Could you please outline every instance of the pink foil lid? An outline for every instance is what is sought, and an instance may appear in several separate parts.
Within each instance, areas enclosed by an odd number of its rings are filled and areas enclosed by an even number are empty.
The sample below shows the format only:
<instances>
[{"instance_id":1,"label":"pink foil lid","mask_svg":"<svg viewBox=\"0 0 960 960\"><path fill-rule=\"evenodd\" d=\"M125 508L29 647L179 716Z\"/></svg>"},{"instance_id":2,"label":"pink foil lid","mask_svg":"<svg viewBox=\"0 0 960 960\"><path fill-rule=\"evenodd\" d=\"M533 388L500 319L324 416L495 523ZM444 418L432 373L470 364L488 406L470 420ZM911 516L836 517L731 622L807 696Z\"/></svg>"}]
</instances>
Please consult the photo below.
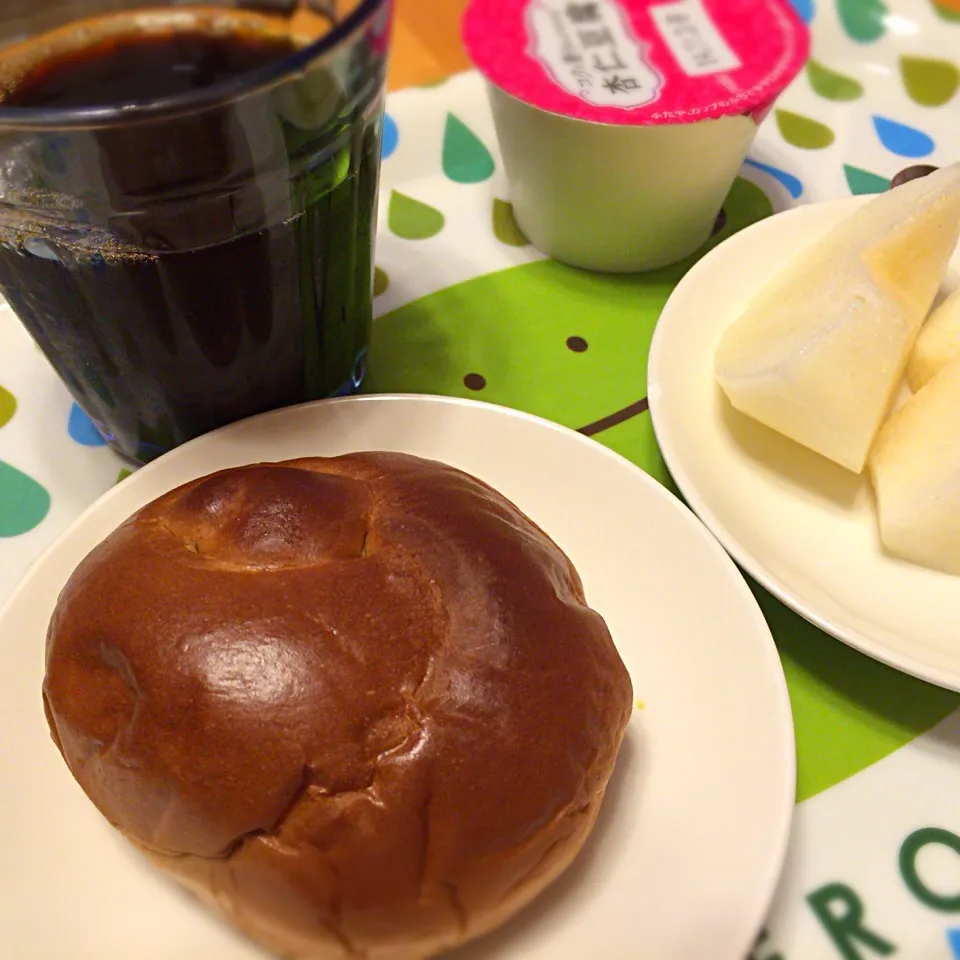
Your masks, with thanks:
<instances>
[{"instance_id":1,"label":"pink foil lid","mask_svg":"<svg viewBox=\"0 0 960 960\"><path fill-rule=\"evenodd\" d=\"M618 125L655 125L681 123L745 114L760 118L802 68L810 50L807 28L787 0L473 0L463 23L464 42L475 65L492 83L519 99L547 111L584 120Z\"/></svg>"}]
</instances>

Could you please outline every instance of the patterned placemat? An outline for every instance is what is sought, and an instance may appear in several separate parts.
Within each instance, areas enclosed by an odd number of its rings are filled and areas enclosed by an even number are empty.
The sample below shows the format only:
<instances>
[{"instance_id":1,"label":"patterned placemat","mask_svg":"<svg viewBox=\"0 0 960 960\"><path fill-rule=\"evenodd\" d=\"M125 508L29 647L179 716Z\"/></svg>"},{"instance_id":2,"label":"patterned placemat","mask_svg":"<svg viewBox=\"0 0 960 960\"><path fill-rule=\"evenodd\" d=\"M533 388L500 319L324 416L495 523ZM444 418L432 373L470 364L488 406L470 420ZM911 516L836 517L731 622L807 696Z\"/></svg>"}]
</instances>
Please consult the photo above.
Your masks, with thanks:
<instances>
[{"instance_id":1,"label":"patterned placemat","mask_svg":"<svg viewBox=\"0 0 960 960\"><path fill-rule=\"evenodd\" d=\"M604 277L582 273L548 261L528 244L513 218L482 82L474 73L392 96L388 106L376 291L377 319L368 390L432 392L483 399L538 413L595 437L670 485L646 411L646 357L659 310L686 269L708 249L737 230L792 205L884 189L895 172L912 163L942 164L960 158L960 14L928 0L794 0L814 31L814 57L764 125L711 241L686 263L640 277ZM893 955L922 958L960 958L960 757L960 697L897 673L829 639L756 587L780 650L794 706L799 764L797 821L783 882L753 960L859 959ZM0 310L0 600L4 600L45 547L125 472L8 310Z\"/></svg>"}]
</instances>

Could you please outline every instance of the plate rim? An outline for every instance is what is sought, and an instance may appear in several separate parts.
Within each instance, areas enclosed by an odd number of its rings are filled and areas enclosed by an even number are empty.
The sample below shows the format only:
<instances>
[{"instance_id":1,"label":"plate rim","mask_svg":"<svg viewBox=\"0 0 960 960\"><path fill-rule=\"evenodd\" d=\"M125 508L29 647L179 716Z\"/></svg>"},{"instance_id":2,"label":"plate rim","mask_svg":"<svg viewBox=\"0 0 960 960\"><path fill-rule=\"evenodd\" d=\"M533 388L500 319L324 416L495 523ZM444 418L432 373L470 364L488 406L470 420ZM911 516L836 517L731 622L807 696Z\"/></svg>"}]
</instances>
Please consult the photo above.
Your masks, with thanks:
<instances>
[{"instance_id":1,"label":"plate rim","mask_svg":"<svg viewBox=\"0 0 960 960\"><path fill-rule=\"evenodd\" d=\"M873 195L864 195L801 205L781 212L749 226L710 252L691 269L675 288L663 310L654 332L649 353L647 373L649 410L657 443L671 476L688 504L737 565L786 606L828 635L865 655L898 671L949 690L960 692L960 672L928 665L919 657L899 652L882 641L874 640L862 630L833 620L821 613L782 578L775 575L740 540L719 517L691 479L675 444L666 408L670 401L665 396L661 373L665 366L663 342L671 325L681 323L684 316L676 306L681 294L700 283L700 275L712 266L712 259L721 248L727 256L755 232L782 218L796 220L833 210L851 212L869 202Z\"/></svg>"},{"instance_id":2,"label":"plate rim","mask_svg":"<svg viewBox=\"0 0 960 960\"><path fill-rule=\"evenodd\" d=\"M781 787L770 795L776 795L776 815L765 848L764 869L755 871L754 902L743 913L741 926L748 931L745 941L730 952L730 960L738 960L751 949L773 903L783 873L790 844L796 806L797 763L795 730L789 692L782 664L770 627L742 572L703 522L673 493L631 461L611 449L560 424L517 409L474 399L425 394L393 394L362 395L314 401L262 413L195 438L143 467L104 493L78 516L37 558L5 603L0 606L0 625L22 602L22 596L37 587L50 560L98 513L108 507L124 485L149 483L156 466L175 457L185 457L213 436L221 437L253 421L266 422L307 409L328 409L339 406L417 404L439 408L460 407L480 409L488 414L522 420L540 429L548 428L598 455L619 463L666 510L672 511L695 535L731 588L734 597L752 621L756 636L752 646L768 682L769 694L776 704L776 712L769 720L779 726L780 753L784 760L777 777Z\"/></svg>"}]
</instances>

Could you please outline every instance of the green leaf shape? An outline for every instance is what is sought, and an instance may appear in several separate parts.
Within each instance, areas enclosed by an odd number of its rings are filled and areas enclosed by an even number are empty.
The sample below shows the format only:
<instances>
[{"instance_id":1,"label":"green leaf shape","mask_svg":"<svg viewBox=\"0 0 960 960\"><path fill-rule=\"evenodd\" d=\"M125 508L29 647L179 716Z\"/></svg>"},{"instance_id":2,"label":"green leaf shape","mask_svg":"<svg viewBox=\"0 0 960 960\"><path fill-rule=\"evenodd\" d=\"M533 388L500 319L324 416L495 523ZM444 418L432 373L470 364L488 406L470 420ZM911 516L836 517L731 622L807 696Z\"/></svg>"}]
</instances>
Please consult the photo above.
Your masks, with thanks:
<instances>
[{"instance_id":1,"label":"green leaf shape","mask_svg":"<svg viewBox=\"0 0 960 960\"><path fill-rule=\"evenodd\" d=\"M842 26L849 37L857 43L872 43L883 37L886 32L886 17L889 11L885 3L880 0L837 0L837 9Z\"/></svg>"},{"instance_id":2,"label":"green leaf shape","mask_svg":"<svg viewBox=\"0 0 960 960\"><path fill-rule=\"evenodd\" d=\"M807 65L807 74L811 85L815 92L826 99L834 101L852 101L861 97L864 92L864 88L857 80L832 70L812 58Z\"/></svg>"},{"instance_id":3,"label":"green leaf shape","mask_svg":"<svg viewBox=\"0 0 960 960\"><path fill-rule=\"evenodd\" d=\"M775 114L778 128L783 139L788 143L802 149L815 150L824 149L835 142L835 134L830 128L820 122L799 114L784 110L776 110Z\"/></svg>"},{"instance_id":4,"label":"green leaf shape","mask_svg":"<svg viewBox=\"0 0 960 960\"><path fill-rule=\"evenodd\" d=\"M851 165L844 165L844 172L851 193L855 195L865 195L881 193L890 188L890 180L884 177Z\"/></svg>"},{"instance_id":5,"label":"green leaf shape","mask_svg":"<svg viewBox=\"0 0 960 960\"><path fill-rule=\"evenodd\" d=\"M0 386L0 427L6 425L13 417L17 408L17 401L14 395L4 387Z\"/></svg>"},{"instance_id":6,"label":"green leaf shape","mask_svg":"<svg viewBox=\"0 0 960 960\"><path fill-rule=\"evenodd\" d=\"M935 12L941 19L947 22L960 23L960 9L948 6L944 3L933 0L932 5Z\"/></svg>"},{"instance_id":7,"label":"green leaf shape","mask_svg":"<svg viewBox=\"0 0 960 960\"><path fill-rule=\"evenodd\" d=\"M374 279L373 288L375 297L381 295L388 289L390 282L388 274L380 267L376 267L374 273Z\"/></svg>"},{"instance_id":8,"label":"green leaf shape","mask_svg":"<svg viewBox=\"0 0 960 960\"><path fill-rule=\"evenodd\" d=\"M454 113L447 113L442 156L443 171L450 180L462 184L473 184L482 182L490 178L495 170L495 164L491 153L479 138Z\"/></svg>"},{"instance_id":9,"label":"green leaf shape","mask_svg":"<svg viewBox=\"0 0 960 960\"><path fill-rule=\"evenodd\" d=\"M826 635L780 603L759 586L751 585L776 639L789 688L794 720L798 761L797 801L803 801L858 773L913 740L960 707L960 694L936 687L885 666Z\"/></svg>"},{"instance_id":10,"label":"green leaf shape","mask_svg":"<svg viewBox=\"0 0 960 960\"><path fill-rule=\"evenodd\" d=\"M914 102L926 107L939 107L949 102L960 87L960 69L950 61L934 58L903 56L900 59L900 71L907 93Z\"/></svg>"},{"instance_id":11,"label":"green leaf shape","mask_svg":"<svg viewBox=\"0 0 960 960\"><path fill-rule=\"evenodd\" d=\"M0 461L0 537L15 537L29 532L41 523L49 511L51 500L50 494L44 487L32 478L4 461Z\"/></svg>"},{"instance_id":12,"label":"green leaf shape","mask_svg":"<svg viewBox=\"0 0 960 960\"><path fill-rule=\"evenodd\" d=\"M388 222L390 230L399 237L409 240L423 240L431 238L440 233L445 224L444 215L438 210L427 204L394 190L391 194L388 213Z\"/></svg>"},{"instance_id":13,"label":"green leaf shape","mask_svg":"<svg viewBox=\"0 0 960 960\"><path fill-rule=\"evenodd\" d=\"M133 471L127 468L121 468L119 472L115 483L118 484L130 476L131 476Z\"/></svg>"},{"instance_id":14,"label":"green leaf shape","mask_svg":"<svg viewBox=\"0 0 960 960\"><path fill-rule=\"evenodd\" d=\"M493 201L492 214L493 230L497 239L502 243L509 246L522 247L528 246L530 242L520 228L516 221L512 204L495 197Z\"/></svg>"}]
</instances>

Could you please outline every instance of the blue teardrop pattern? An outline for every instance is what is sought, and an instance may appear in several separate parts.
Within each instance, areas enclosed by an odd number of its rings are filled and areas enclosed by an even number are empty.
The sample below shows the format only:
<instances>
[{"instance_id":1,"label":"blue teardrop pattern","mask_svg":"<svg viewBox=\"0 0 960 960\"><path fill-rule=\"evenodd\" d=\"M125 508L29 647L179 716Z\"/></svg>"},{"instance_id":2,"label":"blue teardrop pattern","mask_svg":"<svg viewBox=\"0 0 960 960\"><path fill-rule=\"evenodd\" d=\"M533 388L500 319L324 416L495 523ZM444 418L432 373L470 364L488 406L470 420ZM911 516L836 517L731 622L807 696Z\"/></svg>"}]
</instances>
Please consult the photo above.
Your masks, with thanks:
<instances>
[{"instance_id":1,"label":"blue teardrop pattern","mask_svg":"<svg viewBox=\"0 0 960 960\"><path fill-rule=\"evenodd\" d=\"M899 156L909 158L923 158L931 155L936 147L932 138L918 129L885 117L875 115L871 118L877 135L884 147Z\"/></svg>"},{"instance_id":2,"label":"blue teardrop pattern","mask_svg":"<svg viewBox=\"0 0 960 960\"><path fill-rule=\"evenodd\" d=\"M397 149L399 142L399 131L396 122L390 114L385 114L383 119L382 142L382 159L387 160Z\"/></svg>"},{"instance_id":3,"label":"blue teardrop pattern","mask_svg":"<svg viewBox=\"0 0 960 960\"><path fill-rule=\"evenodd\" d=\"M947 930L947 936L948 944L951 950L954 960L960 960L960 928L952 928Z\"/></svg>"},{"instance_id":4,"label":"blue teardrop pattern","mask_svg":"<svg viewBox=\"0 0 960 960\"><path fill-rule=\"evenodd\" d=\"M68 434L77 443L84 446L93 447L105 446L106 442L87 415L75 402L71 408L68 421Z\"/></svg>"},{"instance_id":5,"label":"blue teardrop pattern","mask_svg":"<svg viewBox=\"0 0 960 960\"><path fill-rule=\"evenodd\" d=\"M803 185L797 177L779 168L747 158L745 165L764 172L780 183L788 192L793 199L799 199L802 195L804 190Z\"/></svg>"}]
</instances>

